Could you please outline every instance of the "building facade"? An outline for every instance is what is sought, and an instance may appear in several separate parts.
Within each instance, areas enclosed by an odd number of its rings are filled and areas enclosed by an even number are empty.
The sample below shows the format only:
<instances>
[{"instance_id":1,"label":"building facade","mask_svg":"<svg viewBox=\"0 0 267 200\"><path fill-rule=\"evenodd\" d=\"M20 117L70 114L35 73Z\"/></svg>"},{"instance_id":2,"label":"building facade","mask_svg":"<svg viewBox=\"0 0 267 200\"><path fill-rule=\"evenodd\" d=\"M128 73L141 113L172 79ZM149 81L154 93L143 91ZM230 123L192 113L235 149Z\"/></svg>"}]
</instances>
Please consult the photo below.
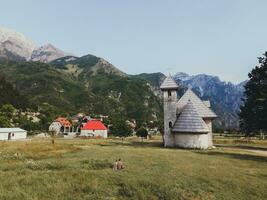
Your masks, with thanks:
<instances>
[{"instance_id":1,"label":"building facade","mask_svg":"<svg viewBox=\"0 0 267 200\"><path fill-rule=\"evenodd\" d=\"M106 127L101 121L97 120L90 120L81 128L81 132L80 136L91 137L100 137L107 138L108 136L108 131Z\"/></svg>"},{"instance_id":2,"label":"building facade","mask_svg":"<svg viewBox=\"0 0 267 200\"><path fill-rule=\"evenodd\" d=\"M13 140L26 139L27 135L27 131L20 128L0 128L0 140Z\"/></svg>"},{"instance_id":3,"label":"building facade","mask_svg":"<svg viewBox=\"0 0 267 200\"><path fill-rule=\"evenodd\" d=\"M205 149L213 147L212 138L212 120L217 117L215 113L210 109L210 105L209 101L203 101L189 88L182 97L178 101L177 96L177 92L178 86L172 78L169 75L164 81L160 87L163 93L164 107L164 146L167 147L195 148L200 149Z\"/></svg>"}]
</instances>

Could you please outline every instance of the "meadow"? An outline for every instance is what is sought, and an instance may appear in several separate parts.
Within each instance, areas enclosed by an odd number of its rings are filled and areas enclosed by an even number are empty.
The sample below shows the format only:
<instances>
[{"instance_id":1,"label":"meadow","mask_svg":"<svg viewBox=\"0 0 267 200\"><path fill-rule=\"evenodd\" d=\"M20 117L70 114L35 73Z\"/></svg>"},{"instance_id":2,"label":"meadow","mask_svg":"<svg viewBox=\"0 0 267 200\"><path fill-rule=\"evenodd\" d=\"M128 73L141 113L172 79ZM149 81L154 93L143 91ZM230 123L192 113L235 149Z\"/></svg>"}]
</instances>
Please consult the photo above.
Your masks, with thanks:
<instances>
[{"instance_id":1,"label":"meadow","mask_svg":"<svg viewBox=\"0 0 267 200\"><path fill-rule=\"evenodd\" d=\"M25 141L18 141L0 142L0 199L24 200L36 200L51 199L55 200L104 199L184 199L192 200L233 199L267 199L267 154L267 141L254 141L246 142L239 140L219 139L215 140L217 148L212 150L198 150L170 149L162 148L160 138L142 142L136 138L130 138L123 141L116 139L64 139L58 138L53 146L50 139L33 139ZM110 167L114 160L119 158L123 159L126 169L119 171L113 171Z\"/></svg>"}]
</instances>

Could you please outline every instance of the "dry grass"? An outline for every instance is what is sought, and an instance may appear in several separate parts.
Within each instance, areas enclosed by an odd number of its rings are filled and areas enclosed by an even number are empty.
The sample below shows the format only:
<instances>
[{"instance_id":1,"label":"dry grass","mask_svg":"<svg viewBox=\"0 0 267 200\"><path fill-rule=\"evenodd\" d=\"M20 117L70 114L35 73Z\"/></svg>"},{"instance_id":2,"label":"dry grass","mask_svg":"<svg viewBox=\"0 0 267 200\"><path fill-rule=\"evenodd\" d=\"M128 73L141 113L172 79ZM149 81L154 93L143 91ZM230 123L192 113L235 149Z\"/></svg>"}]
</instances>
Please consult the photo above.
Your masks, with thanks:
<instances>
[{"instance_id":1,"label":"dry grass","mask_svg":"<svg viewBox=\"0 0 267 200\"><path fill-rule=\"evenodd\" d=\"M71 140L57 139L56 144L52 145L49 139L34 139L30 141L12 142L1 142L0 167L0 199L38 200L47 199L134 199L201 199L205 200L214 199L267 199L267 157L254 153L245 148L228 145L220 146L216 149L207 151L172 149L163 149L159 140L142 143L135 139L131 139L123 142L115 139L105 140L87 140L75 139ZM124 171L114 172L109 166L117 158L122 158L126 167ZM258 147L254 145L245 145L254 148ZM260 144L260 148L264 148L264 144Z\"/></svg>"}]
</instances>

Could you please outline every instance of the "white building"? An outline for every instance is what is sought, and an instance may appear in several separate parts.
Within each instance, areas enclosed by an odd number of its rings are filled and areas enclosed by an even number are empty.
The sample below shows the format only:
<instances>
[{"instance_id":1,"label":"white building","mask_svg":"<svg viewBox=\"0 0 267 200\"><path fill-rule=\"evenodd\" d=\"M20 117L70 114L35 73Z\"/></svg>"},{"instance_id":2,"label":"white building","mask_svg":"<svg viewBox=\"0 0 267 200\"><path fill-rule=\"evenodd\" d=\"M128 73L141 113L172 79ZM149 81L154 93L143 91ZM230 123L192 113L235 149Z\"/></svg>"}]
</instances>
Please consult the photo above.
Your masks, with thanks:
<instances>
[{"instance_id":1,"label":"white building","mask_svg":"<svg viewBox=\"0 0 267 200\"><path fill-rule=\"evenodd\" d=\"M52 133L52 131L56 133L57 134L59 134L61 132L61 128L62 126L60 122L55 121L51 123L49 127L49 131L51 131Z\"/></svg>"},{"instance_id":2,"label":"white building","mask_svg":"<svg viewBox=\"0 0 267 200\"><path fill-rule=\"evenodd\" d=\"M80 136L93 137L101 137L106 138L108 137L107 133L107 129L106 127L101 121L97 120L90 120L81 128L81 132Z\"/></svg>"},{"instance_id":3,"label":"white building","mask_svg":"<svg viewBox=\"0 0 267 200\"><path fill-rule=\"evenodd\" d=\"M27 131L20 128L0 128L0 140L11 140L26 139L27 135Z\"/></svg>"},{"instance_id":4,"label":"white building","mask_svg":"<svg viewBox=\"0 0 267 200\"><path fill-rule=\"evenodd\" d=\"M215 113L210 109L210 105L209 101L203 101L189 88L184 95L177 101L177 92L178 86L172 78L169 75L164 81L160 87L163 92L164 106L164 147L171 147L192 148L205 149L213 147L212 136L212 120L217 117Z\"/></svg>"}]
</instances>

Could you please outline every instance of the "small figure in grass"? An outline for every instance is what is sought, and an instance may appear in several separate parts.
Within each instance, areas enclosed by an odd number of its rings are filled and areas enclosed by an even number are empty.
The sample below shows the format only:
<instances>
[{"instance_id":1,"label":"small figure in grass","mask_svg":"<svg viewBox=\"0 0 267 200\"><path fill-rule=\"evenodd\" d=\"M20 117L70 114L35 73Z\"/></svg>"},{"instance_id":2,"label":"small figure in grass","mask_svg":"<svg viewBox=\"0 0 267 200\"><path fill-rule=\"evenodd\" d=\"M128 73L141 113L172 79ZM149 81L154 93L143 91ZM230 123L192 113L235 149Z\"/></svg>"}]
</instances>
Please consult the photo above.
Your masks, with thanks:
<instances>
[{"instance_id":1,"label":"small figure in grass","mask_svg":"<svg viewBox=\"0 0 267 200\"><path fill-rule=\"evenodd\" d=\"M117 164L117 169L120 170L125 168L125 165L124 167L123 163L119 157Z\"/></svg>"},{"instance_id":2,"label":"small figure in grass","mask_svg":"<svg viewBox=\"0 0 267 200\"><path fill-rule=\"evenodd\" d=\"M116 159L112 166L113 170L116 171L118 170L118 161Z\"/></svg>"}]
</instances>

